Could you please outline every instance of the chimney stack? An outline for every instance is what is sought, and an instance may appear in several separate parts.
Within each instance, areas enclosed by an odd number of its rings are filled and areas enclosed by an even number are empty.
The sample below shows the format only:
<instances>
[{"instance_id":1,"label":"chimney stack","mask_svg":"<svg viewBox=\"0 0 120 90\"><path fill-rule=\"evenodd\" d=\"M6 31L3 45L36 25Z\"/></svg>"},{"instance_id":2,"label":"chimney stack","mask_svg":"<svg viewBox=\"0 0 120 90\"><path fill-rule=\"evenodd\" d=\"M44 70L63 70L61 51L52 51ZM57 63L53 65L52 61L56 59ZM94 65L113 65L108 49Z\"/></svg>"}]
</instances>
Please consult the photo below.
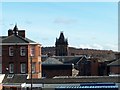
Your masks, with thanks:
<instances>
[{"instance_id":1,"label":"chimney stack","mask_svg":"<svg viewBox=\"0 0 120 90\"><path fill-rule=\"evenodd\" d=\"M8 32L8 36L14 35L12 34L18 35L24 38L25 38L25 30L18 30L17 25L14 25L16 26L12 29L9 29Z\"/></svg>"},{"instance_id":2,"label":"chimney stack","mask_svg":"<svg viewBox=\"0 0 120 90\"><path fill-rule=\"evenodd\" d=\"M9 36L13 34L13 30L11 29L9 29L8 32L8 36Z\"/></svg>"},{"instance_id":3,"label":"chimney stack","mask_svg":"<svg viewBox=\"0 0 120 90\"><path fill-rule=\"evenodd\" d=\"M25 37L25 30L19 30L18 33L18 35L23 37L24 39Z\"/></svg>"}]
</instances>

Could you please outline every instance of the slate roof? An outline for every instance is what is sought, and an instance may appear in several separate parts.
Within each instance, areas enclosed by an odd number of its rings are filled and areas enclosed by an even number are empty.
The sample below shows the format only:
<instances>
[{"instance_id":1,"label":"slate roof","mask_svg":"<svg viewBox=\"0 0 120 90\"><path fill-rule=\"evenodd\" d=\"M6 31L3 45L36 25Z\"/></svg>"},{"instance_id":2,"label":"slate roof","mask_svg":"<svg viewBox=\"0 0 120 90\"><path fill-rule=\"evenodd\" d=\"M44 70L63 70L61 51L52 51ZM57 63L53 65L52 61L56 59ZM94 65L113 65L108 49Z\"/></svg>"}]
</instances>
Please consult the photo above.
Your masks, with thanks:
<instances>
[{"instance_id":1,"label":"slate roof","mask_svg":"<svg viewBox=\"0 0 120 90\"><path fill-rule=\"evenodd\" d=\"M41 63L44 64L64 64L58 60L59 59L49 57L43 62Z\"/></svg>"},{"instance_id":2,"label":"slate roof","mask_svg":"<svg viewBox=\"0 0 120 90\"><path fill-rule=\"evenodd\" d=\"M2 43L36 43L36 42L31 40L27 38L24 38L18 35L12 34L14 35L8 36L4 36L0 37L2 39Z\"/></svg>"},{"instance_id":3,"label":"slate roof","mask_svg":"<svg viewBox=\"0 0 120 90\"><path fill-rule=\"evenodd\" d=\"M6 74L2 82L3 84L6 83L22 83L26 82L27 78L27 75L23 74L14 74L12 78L10 78L9 79L8 74ZM10 75L10 74L9 73L9 75Z\"/></svg>"},{"instance_id":4,"label":"slate roof","mask_svg":"<svg viewBox=\"0 0 120 90\"><path fill-rule=\"evenodd\" d=\"M48 84L58 84L73 83L80 83L78 84L83 83L95 83L93 82L97 83L95 82L102 83L100 82L107 83L105 82L111 83L109 82L116 83L120 83L119 79L120 77L120 76L79 76L75 77L69 76L64 76L60 77L51 78L47 79L49 78L41 79L33 79L33 83L36 84L43 84L41 83ZM2 83L4 84L2 85L7 84L14 84L12 85L19 83L31 83L31 79L27 79L27 75L17 74L12 78L7 78L7 75L5 75L5 77Z\"/></svg>"},{"instance_id":5,"label":"slate roof","mask_svg":"<svg viewBox=\"0 0 120 90\"><path fill-rule=\"evenodd\" d=\"M110 66L120 66L120 59L119 59L115 61L114 61L107 65Z\"/></svg>"},{"instance_id":6,"label":"slate roof","mask_svg":"<svg viewBox=\"0 0 120 90\"><path fill-rule=\"evenodd\" d=\"M0 40L1 38L2 40L8 37L9 36L0 36Z\"/></svg>"},{"instance_id":7,"label":"slate roof","mask_svg":"<svg viewBox=\"0 0 120 90\"><path fill-rule=\"evenodd\" d=\"M59 59L59 61L63 62L64 63L70 63L77 64L80 60L84 58L84 56L53 56L54 58Z\"/></svg>"},{"instance_id":8,"label":"slate roof","mask_svg":"<svg viewBox=\"0 0 120 90\"><path fill-rule=\"evenodd\" d=\"M112 77L114 76L83 76L75 77L69 76L65 76L65 78L63 77L61 78L57 77L59 78L55 78L49 79L51 78L47 79L49 78L43 79L33 79L33 83L37 83L35 84L39 83L50 84L65 84L68 83L66 84L70 83L68 84L72 83L70 84L76 83L80 83L78 84L83 83L111 83L109 82L116 83L120 83L120 81L117 79L120 78L120 77L116 76ZM30 78L28 81L27 79L27 83L30 83L31 82Z\"/></svg>"}]
</instances>

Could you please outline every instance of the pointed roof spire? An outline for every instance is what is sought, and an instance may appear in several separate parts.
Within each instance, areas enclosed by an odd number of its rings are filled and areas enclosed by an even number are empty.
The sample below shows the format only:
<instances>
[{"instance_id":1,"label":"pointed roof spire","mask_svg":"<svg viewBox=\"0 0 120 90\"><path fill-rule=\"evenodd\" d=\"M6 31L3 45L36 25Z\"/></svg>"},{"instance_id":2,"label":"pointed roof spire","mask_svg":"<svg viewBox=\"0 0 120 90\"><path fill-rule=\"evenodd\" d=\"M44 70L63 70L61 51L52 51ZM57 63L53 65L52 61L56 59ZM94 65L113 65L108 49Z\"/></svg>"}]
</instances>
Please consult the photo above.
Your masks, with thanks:
<instances>
[{"instance_id":1,"label":"pointed roof spire","mask_svg":"<svg viewBox=\"0 0 120 90\"><path fill-rule=\"evenodd\" d=\"M63 31L61 31L59 39L60 39L64 40L64 36Z\"/></svg>"},{"instance_id":2,"label":"pointed roof spire","mask_svg":"<svg viewBox=\"0 0 120 90\"><path fill-rule=\"evenodd\" d=\"M13 30L13 32L16 36L18 34L18 30L17 25L16 23L15 26Z\"/></svg>"}]
</instances>

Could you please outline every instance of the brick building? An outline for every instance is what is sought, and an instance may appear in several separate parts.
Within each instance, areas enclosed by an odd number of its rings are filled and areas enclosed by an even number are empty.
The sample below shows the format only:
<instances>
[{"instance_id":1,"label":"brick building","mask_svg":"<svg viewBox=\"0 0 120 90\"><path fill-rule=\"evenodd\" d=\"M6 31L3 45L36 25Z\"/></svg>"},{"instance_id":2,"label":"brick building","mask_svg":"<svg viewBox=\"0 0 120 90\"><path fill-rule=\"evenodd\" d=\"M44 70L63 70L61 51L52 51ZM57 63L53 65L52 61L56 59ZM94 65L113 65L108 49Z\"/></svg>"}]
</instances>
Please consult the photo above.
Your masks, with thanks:
<instances>
[{"instance_id":1,"label":"brick building","mask_svg":"<svg viewBox=\"0 0 120 90\"><path fill-rule=\"evenodd\" d=\"M66 65L66 64L70 64L73 65L73 69L72 67L71 70L66 69L67 70L68 70L67 72L74 70L74 69L78 71L79 72L75 75L80 76L97 76L101 75L99 73L99 68L103 68L102 67L98 65L101 63L97 62L100 60L97 58L89 58L84 55L81 55L77 56L57 56L45 57L47 58L43 57L42 58L43 64L46 63L47 63L47 65L43 65L41 66L45 68L42 68L42 71L46 71L44 69L49 66L49 68L52 67L57 66L58 63L60 67L60 65L64 65L62 67ZM64 73L65 77L66 75L71 76L71 74L67 74L67 73L63 71L64 72L56 75L63 76L62 74ZM57 69L60 68L58 67L58 68L54 68L54 71L57 71L53 73L53 71L51 74L53 74L53 75L57 73L59 73ZM55 64L54 66L50 65L52 64L50 63ZM73 75L76 73L72 72L72 76ZM50 71L49 69L49 73L50 73L51 69ZM45 62L48 61L50 62ZM47 74L49 75L50 75L50 74ZM64 69L65 70L65 67Z\"/></svg>"},{"instance_id":2,"label":"brick building","mask_svg":"<svg viewBox=\"0 0 120 90\"><path fill-rule=\"evenodd\" d=\"M120 75L120 53L117 53L116 56L116 60L115 60L109 64L108 63L109 71L109 75Z\"/></svg>"},{"instance_id":3,"label":"brick building","mask_svg":"<svg viewBox=\"0 0 120 90\"><path fill-rule=\"evenodd\" d=\"M118 74L116 75L120 74L120 59L119 59L107 65L110 67L110 75L113 75Z\"/></svg>"},{"instance_id":4,"label":"brick building","mask_svg":"<svg viewBox=\"0 0 120 90\"><path fill-rule=\"evenodd\" d=\"M12 29L14 30L10 29L8 31L8 36L1 36L0 39L2 39L1 50L1 58L0 63L1 61L0 66L1 70L0 72L3 74L8 74L8 77L13 76L15 75L13 74L25 74L30 75L31 71L31 59L32 61L32 70L33 78L41 78L41 46L40 44L33 41L29 39L25 36L25 30L18 30L17 25L14 25L16 26Z\"/></svg>"},{"instance_id":5,"label":"brick building","mask_svg":"<svg viewBox=\"0 0 120 90\"><path fill-rule=\"evenodd\" d=\"M64 64L60 61L57 59L50 57L48 58L43 62L42 63L42 73L43 77L48 78L52 78L56 76L72 76L72 71L73 67L72 64Z\"/></svg>"}]
</instances>

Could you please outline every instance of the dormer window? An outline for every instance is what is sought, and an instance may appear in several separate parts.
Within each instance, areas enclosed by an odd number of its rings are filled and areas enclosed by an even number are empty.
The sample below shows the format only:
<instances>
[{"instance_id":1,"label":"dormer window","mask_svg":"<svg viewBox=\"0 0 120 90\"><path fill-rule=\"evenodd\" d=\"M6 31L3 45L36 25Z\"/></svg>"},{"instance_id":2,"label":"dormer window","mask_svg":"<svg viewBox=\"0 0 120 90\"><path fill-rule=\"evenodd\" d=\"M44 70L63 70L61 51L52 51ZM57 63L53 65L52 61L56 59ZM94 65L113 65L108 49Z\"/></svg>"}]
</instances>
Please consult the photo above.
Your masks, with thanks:
<instances>
[{"instance_id":1,"label":"dormer window","mask_svg":"<svg viewBox=\"0 0 120 90\"><path fill-rule=\"evenodd\" d=\"M14 51L12 46L10 47L9 48L9 56L13 56L14 55Z\"/></svg>"},{"instance_id":2,"label":"dormer window","mask_svg":"<svg viewBox=\"0 0 120 90\"><path fill-rule=\"evenodd\" d=\"M26 48L24 47L20 47L20 54L21 56L25 56L26 54Z\"/></svg>"}]
</instances>

